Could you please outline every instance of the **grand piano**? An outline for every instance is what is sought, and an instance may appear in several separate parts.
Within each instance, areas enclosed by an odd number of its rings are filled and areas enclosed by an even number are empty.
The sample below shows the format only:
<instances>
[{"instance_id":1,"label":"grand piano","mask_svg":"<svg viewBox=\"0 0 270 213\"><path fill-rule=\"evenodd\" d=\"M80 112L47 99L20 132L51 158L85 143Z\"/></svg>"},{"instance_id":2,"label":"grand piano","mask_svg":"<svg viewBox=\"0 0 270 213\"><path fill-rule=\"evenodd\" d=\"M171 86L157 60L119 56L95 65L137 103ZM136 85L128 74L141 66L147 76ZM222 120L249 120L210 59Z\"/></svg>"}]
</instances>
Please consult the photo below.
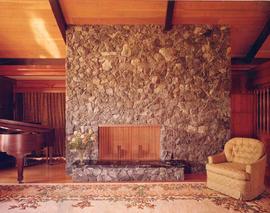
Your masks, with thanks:
<instances>
[{"instance_id":1,"label":"grand piano","mask_svg":"<svg viewBox=\"0 0 270 213\"><path fill-rule=\"evenodd\" d=\"M0 119L0 151L6 153L15 157L17 165L18 175L17 179L19 183L23 183L23 177L24 159L26 155L34 151L38 151L44 149L42 148L47 148L47 160L49 156L48 162L51 163L52 155L52 148L54 144L55 134L54 130L55 129L40 125L11 120Z\"/></svg>"}]
</instances>

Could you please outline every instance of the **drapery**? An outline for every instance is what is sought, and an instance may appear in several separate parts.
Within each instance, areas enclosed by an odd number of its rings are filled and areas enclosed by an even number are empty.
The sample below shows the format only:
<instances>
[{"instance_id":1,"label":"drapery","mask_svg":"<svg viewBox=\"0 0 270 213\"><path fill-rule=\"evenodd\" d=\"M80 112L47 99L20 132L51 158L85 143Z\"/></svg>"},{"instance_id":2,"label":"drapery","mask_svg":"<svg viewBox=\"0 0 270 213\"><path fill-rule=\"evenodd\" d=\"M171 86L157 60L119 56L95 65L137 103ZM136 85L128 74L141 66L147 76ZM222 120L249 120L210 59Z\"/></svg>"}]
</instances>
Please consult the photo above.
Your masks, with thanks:
<instances>
[{"instance_id":1,"label":"drapery","mask_svg":"<svg viewBox=\"0 0 270 213\"><path fill-rule=\"evenodd\" d=\"M65 156L65 93L47 93L32 92L28 93L22 93L15 98L22 103L20 104L16 104L17 112L20 111L22 115L17 115L17 120L21 120L25 122L29 122L38 123L55 129L55 143L53 152L54 156Z\"/></svg>"}]
</instances>

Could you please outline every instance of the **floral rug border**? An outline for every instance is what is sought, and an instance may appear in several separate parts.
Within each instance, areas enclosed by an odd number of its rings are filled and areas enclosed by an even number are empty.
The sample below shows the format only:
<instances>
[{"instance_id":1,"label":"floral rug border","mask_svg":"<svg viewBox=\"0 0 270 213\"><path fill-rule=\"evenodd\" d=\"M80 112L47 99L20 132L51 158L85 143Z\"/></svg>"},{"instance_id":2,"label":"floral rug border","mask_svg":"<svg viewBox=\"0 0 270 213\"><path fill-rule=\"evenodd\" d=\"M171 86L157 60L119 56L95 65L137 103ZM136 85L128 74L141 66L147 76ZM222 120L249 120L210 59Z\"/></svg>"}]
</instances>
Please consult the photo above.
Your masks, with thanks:
<instances>
[{"instance_id":1,"label":"floral rug border","mask_svg":"<svg viewBox=\"0 0 270 213\"><path fill-rule=\"evenodd\" d=\"M0 209L1 207L1 203L8 202L15 202L15 204L10 205L9 209L21 209L36 208L40 207L42 202L54 201L56 202L71 201L73 202L72 207L79 208L93 207L93 201L106 201L113 202L124 201L127 208L136 208L140 209L151 208L156 208L156 201L166 201L168 202L178 200L191 200L200 201L207 200L218 206L219 206L228 210L234 210L240 212L258 212L265 213L270 212L270 209L263 204L269 202L269 208L270 208L270 193L267 191L254 200L249 202L237 200L228 196L216 192L207 188L205 183L199 182L157 182L153 183L63 183L65 184L52 183L38 184L40 183L28 184L0 184Z\"/></svg>"}]
</instances>

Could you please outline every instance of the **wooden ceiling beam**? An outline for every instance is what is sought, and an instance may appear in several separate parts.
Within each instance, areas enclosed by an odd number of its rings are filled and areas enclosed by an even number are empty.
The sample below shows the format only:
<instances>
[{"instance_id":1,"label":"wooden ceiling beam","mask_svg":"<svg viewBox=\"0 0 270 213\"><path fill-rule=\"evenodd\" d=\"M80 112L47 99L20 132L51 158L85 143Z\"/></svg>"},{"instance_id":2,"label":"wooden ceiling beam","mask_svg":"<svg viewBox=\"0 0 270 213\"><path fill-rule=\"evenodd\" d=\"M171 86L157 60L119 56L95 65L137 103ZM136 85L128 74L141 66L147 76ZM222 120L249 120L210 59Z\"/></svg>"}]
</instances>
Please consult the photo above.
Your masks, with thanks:
<instances>
[{"instance_id":1,"label":"wooden ceiling beam","mask_svg":"<svg viewBox=\"0 0 270 213\"><path fill-rule=\"evenodd\" d=\"M263 64L267 62L270 62L270 59L264 58L257 58L253 59L250 63L247 63L246 58L231 58L231 68L232 74L240 72L243 72L250 71Z\"/></svg>"},{"instance_id":2,"label":"wooden ceiling beam","mask_svg":"<svg viewBox=\"0 0 270 213\"><path fill-rule=\"evenodd\" d=\"M250 64L255 65L259 65L264 63L270 61L270 58L256 58L252 59L249 63L244 56L244 58L240 58L234 57L232 58L231 59L231 64L234 65L245 65Z\"/></svg>"},{"instance_id":3,"label":"wooden ceiling beam","mask_svg":"<svg viewBox=\"0 0 270 213\"><path fill-rule=\"evenodd\" d=\"M59 58L55 58L47 59L49 58L44 59L40 58L0 58L0 65L61 65L65 66L65 59Z\"/></svg>"},{"instance_id":4,"label":"wooden ceiling beam","mask_svg":"<svg viewBox=\"0 0 270 213\"><path fill-rule=\"evenodd\" d=\"M61 9L61 7L59 3L59 0L49 0L52 11L54 15L59 29L61 33L63 39L66 44L66 32L67 26L63 13Z\"/></svg>"},{"instance_id":5,"label":"wooden ceiling beam","mask_svg":"<svg viewBox=\"0 0 270 213\"><path fill-rule=\"evenodd\" d=\"M175 0L168 0L167 6L167 10L166 15L165 24L164 31L168 31L172 29L173 23L172 25L173 17L175 2Z\"/></svg>"},{"instance_id":6,"label":"wooden ceiling beam","mask_svg":"<svg viewBox=\"0 0 270 213\"><path fill-rule=\"evenodd\" d=\"M247 63L251 63L254 58L255 57L257 53L260 49L267 38L270 32L270 19L268 19L268 20L260 34L250 49L245 58L245 59Z\"/></svg>"}]
</instances>

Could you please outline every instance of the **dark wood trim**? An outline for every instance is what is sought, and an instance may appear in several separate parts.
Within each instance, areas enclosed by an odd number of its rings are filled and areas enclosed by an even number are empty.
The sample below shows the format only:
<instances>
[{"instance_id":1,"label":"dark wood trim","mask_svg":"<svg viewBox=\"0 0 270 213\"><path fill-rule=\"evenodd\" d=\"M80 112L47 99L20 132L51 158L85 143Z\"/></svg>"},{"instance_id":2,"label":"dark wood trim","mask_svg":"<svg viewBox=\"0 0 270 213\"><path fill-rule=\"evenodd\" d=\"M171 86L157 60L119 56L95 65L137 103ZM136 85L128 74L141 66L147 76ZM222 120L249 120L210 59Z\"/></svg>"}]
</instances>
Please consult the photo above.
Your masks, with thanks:
<instances>
[{"instance_id":1,"label":"dark wood trim","mask_svg":"<svg viewBox=\"0 0 270 213\"><path fill-rule=\"evenodd\" d=\"M61 58L56 58L58 59L53 58L49 59L33 58L0 58L0 65L65 65L65 59Z\"/></svg>"},{"instance_id":2,"label":"dark wood trim","mask_svg":"<svg viewBox=\"0 0 270 213\"><path fill-rule=\"evenodd\" d=\"M252 59L249 63L246 59L247 58L231 58L231 64L234 65L245 65L250 64L255 65L259 65L264 63L270 61L270 58L256 58Z\"/></svg>"},{"instance_id":3,"label":"dark wood trim","mask_svg":"<svg viewBox=\"0 0 270 213\"><path fill-rule=\"evenodd\" d=\"M67 26L64 16L62 12L61 7L58 0L49 0L51 8L56 20L58 26L61 33L63 39L66 44L66 32Z\"/></svg>"},{"instance_id":4,"label":"dark wood trim","mask_svg":"<svg viewBox=\"0 0 270 213\"><path fill-rule=\"evenodd\" d=\"M16 80L3 76L0 76L0 81L3 80L4 81L8 81L12 83L13 84L17 83L16 82Z\"/></svg>"},{"instance_id":5,"label":"dark wood trim","mask_svg":"<svg viewBox=\"0 0 270 213\"><path fill-rule=\"evenodd\" d=\"M262 31L259 36L256 40L255 42L250 49L245 58L245 59L247 63L251 63L253 59L256 55L259 50L263 44L264 42L267 38L270 32L270 18L265 25Z\"/></svg>"},{"instance_id":6,"label":"dark wood trim","mask_svg":"<svg viewBox=\"0 0 270 213\"><path fill-rule=\"evenodd\" d=\"M66 88L66 84L65 80L17 80L16 83L16 85L14 89L15 93L34 92L65 92Z\"/></svg>"},{"instance_id":7,"label":"dark wood trim","mask_svg":"<svg viewBox=\"0 0 270 213\"><path fill-rule=\"evenodd\" d=\"M66 71L65 70L65 66L63 65L0 65L0 76L33 76L65 76Z\"/></svg>"},{"instance_id":8,"label":"dark wood trim","mask_svg":"<svg viewBox=\"0 0 270 213\"><path fill-rule=\"evenodd\" d=\"M172 29L173 24L172 23L173 19L173 15L174 11L175 0L168 0L167 6L167 10L166 15L165 24L164 31L168 31Z\"/></svg>"}]
</instances>

